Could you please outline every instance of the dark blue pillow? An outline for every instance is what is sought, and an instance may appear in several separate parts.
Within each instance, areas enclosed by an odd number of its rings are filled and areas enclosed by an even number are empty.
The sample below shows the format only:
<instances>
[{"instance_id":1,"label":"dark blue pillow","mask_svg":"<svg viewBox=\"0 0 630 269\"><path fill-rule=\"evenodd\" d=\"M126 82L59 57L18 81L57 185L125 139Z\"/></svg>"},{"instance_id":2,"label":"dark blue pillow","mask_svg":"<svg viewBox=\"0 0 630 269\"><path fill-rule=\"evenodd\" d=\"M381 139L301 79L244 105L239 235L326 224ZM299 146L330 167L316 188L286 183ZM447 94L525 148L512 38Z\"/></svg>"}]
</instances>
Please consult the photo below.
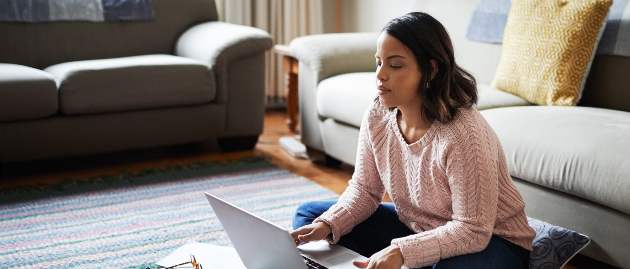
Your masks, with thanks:
<instances>
[{"instance_id":1,"label":"dark blue pillow","mask_svg":"<svg viewBox=\"0 0 630 269\"><path fill-rule=\"evenodd\" d=\"M530 269L558 269L564 266L572 258L590 243L589 237L569 229L558 226L532 218L528 218L528 224L534 229L536 233L533 243L533 250L530 255Z\"/></svg>"}]
</instances>

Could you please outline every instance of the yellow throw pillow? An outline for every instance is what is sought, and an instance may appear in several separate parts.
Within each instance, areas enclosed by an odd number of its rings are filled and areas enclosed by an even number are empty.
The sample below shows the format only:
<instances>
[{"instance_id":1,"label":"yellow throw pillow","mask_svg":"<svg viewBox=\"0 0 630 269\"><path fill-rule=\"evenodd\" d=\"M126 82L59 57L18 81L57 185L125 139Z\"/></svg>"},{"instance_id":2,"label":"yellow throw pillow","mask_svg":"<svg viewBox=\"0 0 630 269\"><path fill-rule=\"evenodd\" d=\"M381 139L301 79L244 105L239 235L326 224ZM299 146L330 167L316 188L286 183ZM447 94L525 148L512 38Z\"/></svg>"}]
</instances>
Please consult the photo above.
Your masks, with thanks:
<instances>
[{"instance_id":1,"label":"yellow throw pillow","mask_svg":"<svg viewBox=\"0 0 630 269\"><path fill-rule=\"evenodd\" d=\"M612 0L513 0L504 33L501 59L492 84L497 89L517 95L533 103L541 105L576 105L581 95L587 73L593 58L605 21Z\"/></svg>"}]
</instances>

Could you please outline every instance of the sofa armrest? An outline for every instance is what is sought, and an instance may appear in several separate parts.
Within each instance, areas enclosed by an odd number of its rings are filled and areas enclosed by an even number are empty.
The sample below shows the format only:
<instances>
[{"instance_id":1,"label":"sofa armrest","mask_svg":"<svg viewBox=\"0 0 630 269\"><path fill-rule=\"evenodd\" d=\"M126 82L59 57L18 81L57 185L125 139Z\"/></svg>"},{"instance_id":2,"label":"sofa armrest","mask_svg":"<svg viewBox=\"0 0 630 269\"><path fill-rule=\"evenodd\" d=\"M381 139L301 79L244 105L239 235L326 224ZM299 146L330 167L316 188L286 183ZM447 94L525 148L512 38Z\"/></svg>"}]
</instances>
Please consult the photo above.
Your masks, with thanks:
<instances>
[{"instance_id":1,"label":"sofa armrest","mask_svg":"<svg viewBox=\"0 0 630 269\"><path fill-rule=\"evenodd\" d=\"M263 30L256 28L222 22L211 21L199 24L192 27L183 33L176 42L175 54L179 56L195 59L213 66L222 61L247 57L270 49L272 45L272 41L270 35Z\"/></svg>"},{"instance_id":2,"label":"sofa armrest","mask_svg":"<svg viewBox=\"0 0 630 269\"><path fill-rule=\"evenodd\" d=\"M375 62L374 55L376 51L376 43L379 33L336 33L306 36L294 39L290 44L291 52L299 61L299 74L298 78L300 119L301 140L309 149L323 151L324 147L320 129L321 119L317 109L317 87L320 81L329 77L340 74L358 72L375 72Z\"/></svg>"},{"instance_id":3,"label":"sofa armrest","mask_svg":"<svg viewBox=\"0 0 630 269\"><path fill-rule=\"evenodd\" d=\"M374 55L376 51L376 41L378 37L378 33L335 33L333 34L327 34L313 35L297 38L292 41L290 45L291 51L301 64L308 66L312 70L320 73L320 80L333 75L345 73L375 71L375 65Z\"/></svg>"},{"instance_id":4,"label":"sofa armrest","mask_svg":"<svg viewBox=\"0 0 630 269\"><path fill-rule=\"evenodd\" d=\"M213 21L199 24L192 27L185 31L179 38L176 43L175 50L175 55L194 59L206 64L214 71L216 78L217 92L216 101L220 103L227 103L229 97L228 86L229 81L228 66L234 62L253 57L256 57L272 47L272 40L269 34L263 30L256 28L222 22ZM242 74L232 74L235 76Z\"/></svg>"},{"instance_id":5,"label":"sofa armrest","mask_svg":"<svg viewBox=\"0 0 630 269\"><path fill-rule=\"evenodd\" d=\"M208 65L215 75L216 87L216 96L213 102L225 105L226 114L225 129L219 137L236 137L257 136L261 133L264 114L265 74L265 52L272 47L272 40L269 34L263 30L255 28L222 22L206 22L194 26L184 32L176 42L175 55L194 59Z\"/></svg>"}]
</instances>

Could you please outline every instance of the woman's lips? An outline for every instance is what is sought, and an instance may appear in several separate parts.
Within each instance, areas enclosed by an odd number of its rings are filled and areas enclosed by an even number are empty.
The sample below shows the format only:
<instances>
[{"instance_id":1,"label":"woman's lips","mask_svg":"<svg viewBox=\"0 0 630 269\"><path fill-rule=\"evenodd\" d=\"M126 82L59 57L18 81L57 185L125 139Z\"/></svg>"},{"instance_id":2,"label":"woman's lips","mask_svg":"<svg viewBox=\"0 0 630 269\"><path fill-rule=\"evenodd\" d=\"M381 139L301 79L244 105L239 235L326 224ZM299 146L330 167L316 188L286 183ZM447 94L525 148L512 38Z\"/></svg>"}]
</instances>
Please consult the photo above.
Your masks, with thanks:
<instances>
[{"instance_id":1,"label":"woman's lips","mask_svg":"<svg viewBox=\"0 0 630 269\"><path fill-rule=\"evenodd\" d=\"M378 92L379 95L383 95L388 93L392 91L384 87L380 86L378 88L377 86Z\"/></svg>"}]
</instances>

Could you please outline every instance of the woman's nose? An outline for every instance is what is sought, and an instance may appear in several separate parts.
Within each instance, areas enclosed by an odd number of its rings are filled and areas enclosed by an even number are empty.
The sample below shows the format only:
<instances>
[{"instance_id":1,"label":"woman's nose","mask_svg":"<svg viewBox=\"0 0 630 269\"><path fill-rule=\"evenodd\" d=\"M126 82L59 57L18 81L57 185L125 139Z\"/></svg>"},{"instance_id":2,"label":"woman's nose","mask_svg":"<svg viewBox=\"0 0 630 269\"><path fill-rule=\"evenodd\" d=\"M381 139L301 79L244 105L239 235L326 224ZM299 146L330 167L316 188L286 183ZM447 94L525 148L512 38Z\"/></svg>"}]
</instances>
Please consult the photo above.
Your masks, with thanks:
<instances>
[{"instance_id":1,"label":"woman's nose","mask_svg":"<svg viewBox=\"0 0 630 269\"><path fill-rule=\"evenodd\" d=\"M380 81L386 81L388 77L386 73L383 69L384 68L378 67L376 71L376 78Z\"/></svg>"}]
</instances>

